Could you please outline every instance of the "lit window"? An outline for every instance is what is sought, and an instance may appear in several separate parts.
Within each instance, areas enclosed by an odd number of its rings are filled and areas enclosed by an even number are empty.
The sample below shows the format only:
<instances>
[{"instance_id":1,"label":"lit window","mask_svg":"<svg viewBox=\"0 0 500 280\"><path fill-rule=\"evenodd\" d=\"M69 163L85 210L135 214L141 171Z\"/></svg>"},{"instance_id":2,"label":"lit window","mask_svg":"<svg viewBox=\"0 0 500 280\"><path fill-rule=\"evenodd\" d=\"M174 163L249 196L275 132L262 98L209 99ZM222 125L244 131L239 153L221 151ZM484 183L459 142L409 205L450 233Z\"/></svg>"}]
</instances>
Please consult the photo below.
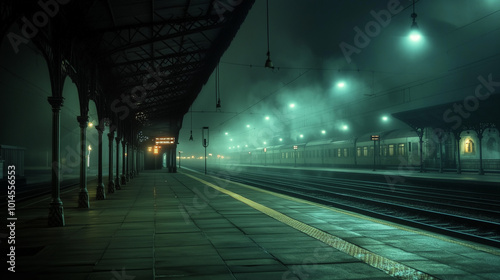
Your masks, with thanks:
<instances>
[{"instance_id":1,"label":"lit window","mask_svg":"<svg viewBox=\"0 0 500 280\"><path fill-rule=\"evenodd\" d=\"M368 147L365 146L363 149L363 156L367 157L368 155Z\"/></svg>"},{"instance_id":2,"label":"lit window","mask_svg":"<svg viewBox=\"0 0 500 280\"><path fill-rule=\"evenodd\" d=\"M473 153L474 151L474 143L471 139L467 139L465 142L464 151L466 153Z\"/></svg>"},{"instance_id":3,"label":"lit window","mask_svg":"<svg viewBox=\"0 0 500 280\"><path fill-rule=\"evenodd\" d=\"M394 144L390 144L388 147L389 151L389 156L394 156Z\"/></svg>"},{"instance_id":4,"label":"lit window","mask_svg":"<svg viewBox=\"0 0 500 280\"><path fill-rule=\"evenodd\" d=\"M399 144L398 147L398 154L404 156L405 154L405 144Z\"/></svg>"}]
</instances>

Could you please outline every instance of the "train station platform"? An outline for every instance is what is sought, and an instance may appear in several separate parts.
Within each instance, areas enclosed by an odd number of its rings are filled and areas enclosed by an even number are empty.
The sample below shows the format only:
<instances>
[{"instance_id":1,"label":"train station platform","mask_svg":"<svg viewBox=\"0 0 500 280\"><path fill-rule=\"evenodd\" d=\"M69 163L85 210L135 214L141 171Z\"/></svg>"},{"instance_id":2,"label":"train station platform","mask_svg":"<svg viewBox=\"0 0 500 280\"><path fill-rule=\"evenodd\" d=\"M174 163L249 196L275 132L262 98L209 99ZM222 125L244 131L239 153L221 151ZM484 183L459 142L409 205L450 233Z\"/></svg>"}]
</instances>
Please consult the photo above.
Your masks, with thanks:
<instances>
[{"instance_id":1,"label":"train station platform","mask_svg":"<svg viewBox=\"0 0 500 280\"><path fill-rule=\"evenodd\" d=\"M64 227L47 227L48 198L31 199L17 204L15 235L15 273L7 271L8 279L68 279L129 279L212 279L216 280L273 279L380 279L500 279L500 249L489 247L383 221L353 213L215 178L181 168L178 173L171 174L164 171L145 171L104 200L91 200L91 209L77 209L78 189L68 189L62 195L66 223ZM2 255L6 257L5 234L2 238ZM95 195L90 188L90 198Z\"/></svg>"}]
</instances>

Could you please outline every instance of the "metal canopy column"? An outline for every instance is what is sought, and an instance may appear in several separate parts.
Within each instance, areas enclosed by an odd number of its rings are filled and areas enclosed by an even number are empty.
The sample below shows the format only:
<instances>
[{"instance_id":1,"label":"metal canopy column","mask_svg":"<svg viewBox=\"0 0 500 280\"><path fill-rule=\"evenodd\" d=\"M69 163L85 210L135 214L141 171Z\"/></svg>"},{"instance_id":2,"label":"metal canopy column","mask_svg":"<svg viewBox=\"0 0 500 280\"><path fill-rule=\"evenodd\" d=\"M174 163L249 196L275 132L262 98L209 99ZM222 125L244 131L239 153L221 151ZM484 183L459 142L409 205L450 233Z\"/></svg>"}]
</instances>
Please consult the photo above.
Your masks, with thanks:
<instances>
[{"instance_id":1,"label":"metal canopy column","mask_svg":"<svg viewBox=\"0 0 500 280\"><path fill-rule=\"evenodd\" d=\"M109 155L108 182L108 194L110 193L114 193L115 191L115 185L113 181L113 145L114 135L114 131L113 129L112 131L110 127L110 132L108 133L109 147Z\"/></svg>"},{"instance_id":2,"label":"metal canopy column","mask_svg":"<svg viewBox=\"0 0 500 280\"><path fill-rule=\"evenodd\" d=\"M60 166L60 112L63 102L63 97L59 96L48 97L48 101L52 107L52 167L51 171L52 175L52 199L49 206L48 226L64 226L65 224L63 204L60 198L60 175L61 171ZM53 82L52 89L53 93L57 93L57 89L54 89L54 76L50 76Z\"/></svg>"},{"instance_id":3,"label":"metal canopy column","mask_svg":"<svg viewBox=\"0 0 500 280\"><path fill-rule=\"evenodd\" d=\"M89 201L87 186L87 173L86 160L85 160L87 152L86 139L86 131L88 124L88 115L78 116L77 119L79 123L80 129L80 189L78 203L78 208L90 208Z\"/></svg>"},{"instance_id":4,"label":"metal canopy column","mask_svg":"<svg viewBox=\"0 0 500 280\"><path fill-rule=\"evenodd\" d=\"M126 142L124 138L122 141L122 167L121 184L122 186L126 185L127 180L126 177Z\"/></svg>"},{"instance_id":5,"label":"metal canopy column","mask_svg":"<svg viewBox=\"0 0 500 280\"><path fill-rule=\"evenodd\" d=\"M120 138L117 132L116 143L116 175L115 184L116 190L121 190L120 177L119 161L120 151Z\"/></svg>"},{"instance_id":6,"label":"metal canopy column","mask_svg":"<svg viewBox=\"0 0 500 280\"><path fill-rule=\"evenodd\" d=\"M104 124L101 119L99 126L97 124L96 128L98 132L98 182L96 192L96 199L98 200L102 200L106 199L106 195L104 190L103 177L103 164L102 160L103 146L104 145L103 140Z\"/></svg>"},{"instance_id":7,"label":"metal canopy column","mask_svg":"<svg viewBox=\"0 0 500 280\"><path fill-rule=\"evenodd\" d=\"M126 154L125 152L126 158L126 179L128 183L132 177L130 165L130 158L131 142L127 143Z\"/></svg>"},{"instance_id":8,"label":"metal canopy column","mask_svg":"<svg viewBox=\"0 0 500 280\"><path fill-rule=\"evenodd\" d=\"M461 167L460 150L460 144L461 136L460 136L462 131L460 130L454 130L453 132L454 138L456 142L457 148L456 146L457 158L457 174L461 174Z\"/></svg>"},{"instance_id":9,"label":"metal canopy column","mask_svg":"<svg viewBox=\"0 0 500 280\"><path fill-rule=\"evenodd\" d=\"M419 138L419 155L420 167L420 171L418 172L422 173L424 172L423 153L423 142L424 128L422 127L417 127L419 128L415 128L415 130Z\"/></svg>"}]
</instances>

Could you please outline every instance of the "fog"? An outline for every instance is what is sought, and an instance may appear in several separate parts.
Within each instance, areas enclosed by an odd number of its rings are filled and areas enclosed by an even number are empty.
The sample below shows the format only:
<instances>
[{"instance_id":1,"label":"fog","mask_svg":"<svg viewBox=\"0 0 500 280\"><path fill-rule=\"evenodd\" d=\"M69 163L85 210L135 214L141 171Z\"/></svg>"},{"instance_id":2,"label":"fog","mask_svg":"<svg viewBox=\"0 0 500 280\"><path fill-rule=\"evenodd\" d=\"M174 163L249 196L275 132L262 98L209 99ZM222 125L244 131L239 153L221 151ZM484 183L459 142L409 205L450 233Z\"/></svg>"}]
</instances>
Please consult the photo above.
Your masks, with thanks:
<instances>
[{"instance_id":1,"label":"fog","mask_svg":"<svg viewBox=\"0 0 500 280\"><path fill-rule=\"evenodd\" d=\"M347 139L368 133L409 127L399 121L390 117L391 113L462 100L473 93L479 82L478 77L492 75L493 82L500 80L498 67L499 53L500 3L493 1L455 1L452 6L449 1L416 1L417 24L423 34L423 40L416 44L408 39L411 22L411 1L313 1L294 1L274 0L269 3L270 33L270 53L275 69L264 68L267 50L265 1L257 1L229 48L220 61L220 91L222 108L217 113L215 105L215 76L211 77L192 106L192 112L185 115L178 148L188 155L202 156L201 127L210 126L210 153L222 154L239 147L261 148L274 145L298 143L324 139ZM374 22L381 23L374 15L380 18L390 5L397 12L385 21L386 25L371 29L372 35L364 45L355 44L356 28L366 33L366 27ZM342 42L358 49L346 58L340 46ZM188 141L191 129L191 118L194 142ZM342 89L336 85L341 80L346 84ZM388 121L381 121L384 116L389 116Z\"/></svg>"},{"instance_id":2,"label":"fog","mask_svg":"<svg viewBox=\"0 0 500 280\"><path fill-rule=\"evenodd\" d=\"M283 144L291 144L323 139L347 139L368 133L408 126L390 117L391 113L462 100L473 94L482 76L485 80L500 81L499 59L500 3L492 0L476 1L459 0L451 2L443 0L417 1L416 8L418 26L423 34L422 41L415 44L407 39L411 24L411 1L384 1L270 0L270 53L275 69L264 68L267 50L265 1L257 0L230 46L219 62L221 109L216 111L215 76L210 78L184 118L178 148L186 156L199 156L203 154L201 127L209 126L210 132L209 153L224 155L230 149L255 148ZM51 108L46 99L51 95L50 82L45 61L32 44L22 45L19 53L15 55L8 41L4 39L1 46L0 61L0 144L25 147L26 166L34 170L49 168L51 144ZM77 176L79 171L79 140L80 130L76 118L80 113L77 89L69 77L65 82L63 95L65 99L61 114L61 152L64 176ZM89 127L87 131L90 150L90 177L97 166L97 130ZM89 120L98 125L95 105L92 101L89 108ZM108 154L108 139L105 131L103 139L104 155ZM189 141L191 130L195 141ZM104 156L105 171L108 157ZM337 87L342 80L344 87ZM380 120L387 115L388 121Z\"/></svg>"}]
</instances>

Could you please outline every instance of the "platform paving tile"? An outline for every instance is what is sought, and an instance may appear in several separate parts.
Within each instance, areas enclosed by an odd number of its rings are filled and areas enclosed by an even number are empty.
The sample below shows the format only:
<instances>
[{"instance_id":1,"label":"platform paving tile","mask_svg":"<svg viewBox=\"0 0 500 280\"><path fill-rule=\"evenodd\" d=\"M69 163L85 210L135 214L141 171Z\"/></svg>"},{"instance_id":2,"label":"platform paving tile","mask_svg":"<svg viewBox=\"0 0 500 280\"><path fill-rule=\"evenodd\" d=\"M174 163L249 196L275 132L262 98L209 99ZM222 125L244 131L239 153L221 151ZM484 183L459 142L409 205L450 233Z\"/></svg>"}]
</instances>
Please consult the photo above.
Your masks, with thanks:
<instances>
[{"instance_id":1,"label":"platform paving tile","mask_svg":"<svg viewBox=\"0 0 500 280\"><path fill-rule=\"evenodd\" d=\"M217 236L211 235L211 237L208 237L211 243L217 248L239 247L246 247L257 246L255 242L250 238L247 236L240 234L233 235L231 234L227 234L229 235L221 236Z\"/></svg>"},{"instance_id":2,"label":"platform paving tile","mask_svg":"<svg viewBox=\"0 0 500 280\"><path fill-rule=\"evenodd\" d=\"M108 271L117 270L122 268L126 268L128 270L134 270L153 269L153 262L151 258L137 258L132 255L130 258L122 259L102 259L94 266L93 271Z\"/></svg>"},{"instance_id":3,"label":"platform paving tile","mask_svg":"<svg viewBox=\"0 0 500 280\"><path fill-rule=\"evenodd\" d=\"M268 272L285 271L289 269L280 262L274 259L264 258L266 259L250 259L230 260L226 261L226 264L232 273L255 272Z\"/></svg>"},{"instance_id":4,"label":"platform paving tile","mask_svg":"<svg viewBox=\"0 0 500 280\"><path fill-rule=\"evenodd\" d=\"M206 238L202 232L185 232L180 234L176 233L156 233L154 243L156 247L171 246L178 246L199 245L203 245L205 244L210 245L210 241Z\"/></svg>"},{"instance_id":5,"label":"platform paving tile","mask_svg":"<svg viewBox=\"0 0 500 280\"><path fill-rule=\"evenodd\" d=\"M155 271L157 279L178 279L188 279L192 276L201 276L206 277L205 279L211 279L207 277L214 277L216 279L215 277L222 274L228 274L230 273L226 265L205 265L201 264L197 266L187 262L180 266L162 266L162 263L157 263Z\"/></svg>"},{"instance_id":6,"label":"platform paving tile","mask_svg":"<svg viewBox=\"0 0 500 280\"><path fill-rule=\"evenodd\" d=\"M275 278L278 279L290 279L313 280L355 279L384 280L394 280L395 278L389 276L385 273L361 262L354 262L352 263L346 262L344 263L332 263L320 264L316 263L310 264L304 264L292 266L281 278Z\"/></svg>"},{"instance_id":7,"label":"platform paving tile","mask_svg":"<svg viewBox=\"0 0 500 280\"><path fill-rule=\"evenodd\" d=\"M154 279L153 273L153 269L126 269L123 267L119 267L114 270L98 272L93 272L88 276L87 280L126 280L124 279L131 280L150 279ZM74 279L72 278L68 278L64 280L70 279Z\"/></svg>"},{"instance_id":8,"label":"platform paving tile","mask_svg":"<svg viewBox=\"0 0 500 280\"><path fill-rule=\"evenodd\" d=\"M455 277L458 275L466 276L471 274L462 269L452 267L446 264L438 263L434 261L426 260L420 261L403 261L404 264L414 268L425 272L437 277L441 279L447 279L448 275L456 275L452 277Z\"/></svg>"},{"instance_id":9,"label":"platform paving tile","mask_svg":"<svg viewBox=\"0 0 500 280\"><path fill-rule=\"evenodd\" d=\"M326 264L331 263L357 262L361 262L361 261L344 253L332 248L326 246L295 248L272 248L267 250L269 254L273 255L275 257L283 263L289 266L298 265Z\"/></svg>"},{"instance_id":10,"label":"platform paving tile","mask_svg":"<svg viewBox=\"0 0 500 280\"><path fill-rule=\"evenodd\" d=\"M135 258L152 258L154 254L153 255L153 250L150 248L112 248L104 251L101 258L102 260L109 259L125 259L134 257Z\"/></svg>"},{"instance_id":11,"label":"platform paving tile","mask_svg":"<svg viewBox=\"0 0 500 280\"><path fill-rule=\"evenodd\" d=\"M173 257L177 256L181 257L198 256L202 255L205 256L214 256L218 257L219 255L216 249L211 245L191 245L187 246L183 246L163 247L154 247L154 257L160 259L166 257Z\"/></svg>"},{"instance_id":12,"label":"platform paving tile","mask_svg":"<svg viewBox=\"0 0 500 280\"><path fill-rule=\"evenodd\" d=\"M217 250L222 259L226 261L233 260L241 260L264 259L274 259L274 256L271 255L261 247L257 246L252 246L248 247L228 248L218 248Z\"/></svg>"},{"instance_id":13,"label":"platform paving tile","mask_svg":"<svg viewBox=\"0 0 500 280\"><path fill-rule=\"evenodd\" d=\"M253 279L392 279L384 273L322 243L297 230L285 225L226 195L209 190L202 184L182 174L168 174L156 172L146 172L144 176L133 179L122 190L110 195L103 201L91 200L91 209L79 209L71 205L71 201L76 201L77 192L68 194L62 198L65 203L66 228L47 228L46 223L46 204L24 210L27 219L17 231L17 238L30 251L36 252L20 259L18 265L26 271L36 272L39 276L31 279L129 279L123 276L129 276L135 279L154 279L153 272L158 279ZM483 277L497 276L494 269L481 262L483 255L474 250L445 242L433 242L429 247L436 247L436 250L407 251L402 248L414 240L419 245L425 245L426 239L415 239L419 235L394 230L388 226L355 219L349 216L293 201L286 200L237 186L226 184L227 188L255 201L337 236L411 266L446 277L466 276ZM471 269L465 260L476 260L475 269ZM455 263L455 266L436 263L444 260ZM491 257L486 262L495 262L497 258ZM441 258L430 258L434 252Z\"/></svg>"}]
</instances>

